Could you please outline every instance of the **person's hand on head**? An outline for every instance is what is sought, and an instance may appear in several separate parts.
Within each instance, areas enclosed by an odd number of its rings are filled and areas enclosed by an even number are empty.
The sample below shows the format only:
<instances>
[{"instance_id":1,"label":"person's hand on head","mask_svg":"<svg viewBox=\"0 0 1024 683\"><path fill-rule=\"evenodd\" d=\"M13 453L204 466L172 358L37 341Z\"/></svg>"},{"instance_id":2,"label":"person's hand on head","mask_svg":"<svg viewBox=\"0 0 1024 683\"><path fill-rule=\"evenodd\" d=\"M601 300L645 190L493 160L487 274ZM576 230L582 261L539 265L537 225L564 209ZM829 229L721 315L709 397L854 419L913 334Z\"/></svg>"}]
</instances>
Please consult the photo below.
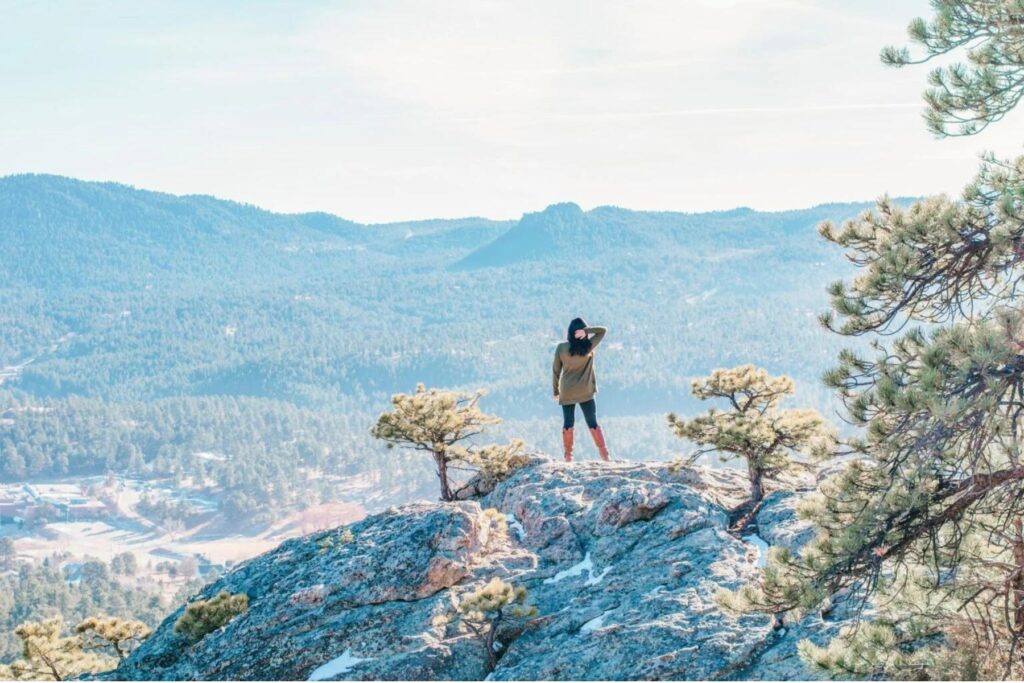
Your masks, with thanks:
<instances>
[{"instance_id":1,"label":"person's hand on head","mask_svg":"<svg viewBox=\"0 0 1024 683\"><path fill-rule=\"evenodd\" d=\"M586 330L582 329L580 329L575 332L575 338L578 339L583 339L587 336Z\"/></svg>"}]
</instances>

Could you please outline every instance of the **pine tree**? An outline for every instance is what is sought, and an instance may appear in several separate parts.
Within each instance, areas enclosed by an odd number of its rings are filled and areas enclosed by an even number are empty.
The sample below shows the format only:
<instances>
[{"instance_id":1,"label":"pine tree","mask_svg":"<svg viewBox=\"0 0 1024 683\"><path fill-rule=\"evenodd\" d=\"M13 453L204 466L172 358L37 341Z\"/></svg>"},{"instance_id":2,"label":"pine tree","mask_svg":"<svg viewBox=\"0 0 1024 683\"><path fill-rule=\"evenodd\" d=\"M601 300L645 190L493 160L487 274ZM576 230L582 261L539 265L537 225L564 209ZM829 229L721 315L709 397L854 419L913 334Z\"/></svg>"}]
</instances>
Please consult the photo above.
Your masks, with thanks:
<instances>
[{"instance_id":1,"label":"pine tree","mask_svg":"<svg viewBox=\"0 0 1024 683\"><path fill-rule=\"evenodd\" d=\"M186 556L178 563L178 574L187 579L191 579L197 576L199 567L198 562L193 556Z\"/></svg>"},{"instance_id":2,"label":"pine tree","mask_svg":"<svg viewBox=\"0 0 1024 683\"><path fill-rule=\"evenodd\" d=\"M183 635L192 643L197 642L210 633L220 628L248 609L249 601L247 595L243 593L233 594L226 591L220 591L217 595L207 600L197 600L188 604L183 615L175 623L174 630Z\"/></svg>"},{"instance_id":3,"label":"pine tree","mask_svg":"<svg viewBox=\"0 0 1024 683\"><path fill-rule=\"evenodd\" d=\"M528 593L524 587L516 587L496 577L482 587L466 595L460 601L458 607L461 624L481 642L485 652L488 673L493 671L497 663L498 653L501 649L496 640L498 628L507 621L531 617L537 613L536 607L527 604Z\"/></svg>"},{"instance_id":4,"label":"pine tree","mask_svg":"<svg viewBox=\"0 0 1024 683\"><path fill-rule=\"evenodd\" d=\"M858 456L807 501L800 512L819 529L815 538L797 554L775 548L760 581L735 593L722 592L721 603L734 609L773 612L816 608L842 590L847 600L873 603L875 620L844 632L824 649L805 642L800 650L809 663L832 674L897 678L1024 676L1024 462L1021 457L1024 398L1024 315L1015 294L1024 277L1024 157L1004 162L987 155L978 175L958 200L938 196L902 209L888 201L842 226L822 225L820 234L841 247L863 271L851 282L832 285L832 312L822 318L824 325L843 335L876 335L871 354L844 351L825 381L838 390L852 422L863 427L864 435L850 443ZM1020 100L1024 87L1024 2L1020 0L933 0L934 18L912 22L909 35L924 51L914 58L908 49L886 48L882 60L899 67L961 50L967 61L933 70L926 98L929 127L939 135L972 135L1004 117Z\"/></svg>"},{"instance_id":5,"label":"pine tree","mask_svg":"<svg viewBox=\"0 0 1024 683\"><path fill-rule=\"evenodd\" d=\"M794 385L790 377L772 377L764 370L749 364L733 368L714 370L710 376L694 380L692 384L692 394L700 400L720 399L727 404L727 410L712 408L707 412L690 420L681 419L674 414L668 415L668 422L678 436L701 446L686 459L691 463L709 452L717 452L723 462L738 458L746 462L751 489L750 499L745 508L755 510L764 496L764 481L799 466L791 456L797 453L818 459L832 455L836 436L815 410L799 409L780 410L779 404L785 397L794 393Z\"/></svg>"},{"instance_id":6,"label":"pine tree","mask_svg":"<svg viewBox=\"0 0 1024 683\"><path fill-rule=\"evenodd\" d=\"M454 501L457 491L453 490L450 471L468 465L485 475L500 478L526 463L522 453L522 442L514 441L507 445L467 446L466 441L484 432L487 427L501 423L500 418L483 413L478 406L482 391L470 393L426 388L421 383L414 394L397 394L392 397L393 410L381 414L371 432L373 436L385 441L391 447L397 445L429 453L434 461L441 491L441 500Z\"/></svg>"},{"instance_id":7,"label":"pine tree","mask_svg":"<svg viewBox=\"0 0 1024 683\"><path fill-rule=\"evenodd\" d=\"M140 644L151 634L151 629L145 624L140 621L113 617L99 616L86 619L76 626L75 632L80 635L83 651L97 651L105 653L112 651L118 660L123 660Z\"/></svg>"},{"instance_id":8,"label":"pine tree","mask_svg":"<svg viewBox=\"0 0 1024 683\"><path fill-rule=\"evenodd\" d=\"M14 632L22 642L22 658L5 667L0 666L0 678L18 680L40 680L61 681L87 674L111 670L139 643L149 635L150 629L139 621L99 617L84 620L71 635L64 635L64 623L60 616L37 622L24 622Z\"/></svg>"},{"instance_id":9,"label":"pine tree","mask_svg":"<svg viewBox=\"0 0 1024 683\"><path fill-rule=\"evenodd\" d=\"M130 551L126 551L116 555L111 559L110 568L113 573L129 576L133 576L137 574L138 570L138 560L134 553Z\"/></svg>"},{"instance_id":10,"label":"pine tree","mask_svg":"<svg viewBox=\"0 0 1024 683\"><path fill-rule=\"evenodd\" d=\"M17 552L14 540L8 536L0 537L0 569L5 570L12 568L17 557Z\"/></svg>"},{"instance_id":11,"label":"pine tree","mask_svg":"<svg viewBox=\"0 0 1024 683\"><path fill-rule=\"evenodd\" d=\"M1024 80L1020 77L1024 68L1024 7L1019 0L930 0L935 14L930 22L920 18L911 22L908 30L911 40L923 48L923 54L915 57L908 48L888 47L882 51L882 62L896 67L922 63L941 55L965 49L966 63L958 62L935 69L929 75L930 88L924 93L927 104L926 119L929 128L938 136L973 135L1005 117L1020 101L1024 93Z\"/></svg>"}]
</instances>

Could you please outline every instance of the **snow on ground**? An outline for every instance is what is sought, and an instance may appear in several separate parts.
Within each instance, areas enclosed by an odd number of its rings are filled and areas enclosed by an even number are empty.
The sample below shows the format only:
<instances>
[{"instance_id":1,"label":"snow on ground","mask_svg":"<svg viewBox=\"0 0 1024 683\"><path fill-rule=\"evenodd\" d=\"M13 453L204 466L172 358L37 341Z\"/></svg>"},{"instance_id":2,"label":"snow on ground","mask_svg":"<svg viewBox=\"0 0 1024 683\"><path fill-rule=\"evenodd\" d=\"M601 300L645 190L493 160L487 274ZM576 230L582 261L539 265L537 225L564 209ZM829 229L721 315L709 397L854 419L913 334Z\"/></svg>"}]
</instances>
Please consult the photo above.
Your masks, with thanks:
<instances>
[{"instance_id":1,"label":"snow on ground","mask_svg":"<svg viewBox=\"0 0 1024 683\"><path fill-rule=\"evenodd\" d=\"M590 576L585 583L585 585L595 585L601 582L610 570L612 566L607 566L601 573L595 576L592 568L590 572Z\"/></svg>"},{"instance_id":2,"label":"snow on ground","mask_svg":"<svg viewBox=\"0 0 1024 683\"><path fill-rule=\"evenodd\" d=\"M91 557L106 561L123 552L133 552L142 565L155 564L168 559L168 552L181 556L200 554L217 563L243 561L275 547L285 539L356 521L365 516L366 511L360 504L344 502L315 505L287 516L257 533L227 533L218 528L219 518L188 529L171 531L141 516L136 510L144 494L155 490L174 491L160 482L146 482L121 478L109 494L116 504L116 514L93 520L51 522L43 530L32 529L20 530L14 535L8 524L0 528L0 534L17 536L18 551L40 561L57 550L69 553L77 558ZM105 477L96 476L56 480L32 484L40 492L77 492L94 485L103 485ZM364 487L360 478L352 478L353 491Z\"/></svg>"},{"instance_id":3,"label":"snow on ground","mask_svg":"<svg viewBox=\"0 0 1024 683\"><path fill-rule=\"evenodd\" d=\"M564 579L582 575L585 571L592 575L593 569L593 565L589 551L583 560L570 568L560 571L553 576L544 580L544 584L551 584L556 583Z\"/></svg>"},{"instance_id":4,"label":"snow on ground","mask_svg":"<svg viewBox=\"0 0 1024 683\"><path fill-rule=\"evenodd\" d=\"M584 585L595 585L601 582L606 574L610 571L611 567L607 567L599 574L595 574L594 567L589 551L582 561L571 567L557 573L552 577L545 579L544 583L549 584L556 583L566 578L581 576L586 572L589 576Z\"/></svg>"},{"instance_id":5,"label":"snow on ground","mask_svg":"<svg viewBox=\"0 0 1024 683\"><path fill-rule=\"evenodd\" d=\"M646 594L646 597L654 597L664 591L665 587L661 585L656 586Z\"/></svg>"},{"instance_id":6,"label":"snow on ground","mask_svg":"<svg viewBox=\"0 0 1024 683\"><path fill-rule=\"evenodd\" d=\"M515 532L518 539L522 540L526 537L526 533L525 529L522 525L512 513L508 513L505 515L508 526Z\"/></svg>"},{"instance_id":7,"label":"snow on ground","mask_svg":"<svg viewBox=\"0 0 1024 683\"><path fill-rule=\"evenodd\" d=\"M755 547L757 554L755 562L757 567L762 567L766 564L768 552L770 547L768 543L762 539L758 534L751 534L742 537L743 540Z\"/></svg>"},{"instance_id":8,"label":"snow on ground","mask_svg":"<svg viewBox=\"0 0 1024 683\"><path fill-rule=\"evenodd\" d=\"M372 661L373 658L362 658L356 657L352 654L350 649L346 649L341 656L335 658L316 668L309 676L308 681L319 681L331 679L344 674L357 665L363 662Z\"/></svg>"},{"instance_id":9,"label":"snow on ground","mask_svg":"<svg viewBox=\"0 0 1024 683\"><path fill-rule=\"evenodd\" d=\"M606 610L599 616L584 623L580 628L580 633L582 634L591 632L604 627L604 619L615 610Z\"/></svg>"},{"instance_id":10,"label":"snow on ground","mask_svg":"<svg viewBox=\"0 0 1024 683\"><path fill-rule=\"evenodd\" d=\"M586 572L593 577L593 564L589 551L582 561L565 570L560 571L553 576L544 580L544 584L551 584L556 583L564 579L579 576Z\"/></svg>"}]
</instances>

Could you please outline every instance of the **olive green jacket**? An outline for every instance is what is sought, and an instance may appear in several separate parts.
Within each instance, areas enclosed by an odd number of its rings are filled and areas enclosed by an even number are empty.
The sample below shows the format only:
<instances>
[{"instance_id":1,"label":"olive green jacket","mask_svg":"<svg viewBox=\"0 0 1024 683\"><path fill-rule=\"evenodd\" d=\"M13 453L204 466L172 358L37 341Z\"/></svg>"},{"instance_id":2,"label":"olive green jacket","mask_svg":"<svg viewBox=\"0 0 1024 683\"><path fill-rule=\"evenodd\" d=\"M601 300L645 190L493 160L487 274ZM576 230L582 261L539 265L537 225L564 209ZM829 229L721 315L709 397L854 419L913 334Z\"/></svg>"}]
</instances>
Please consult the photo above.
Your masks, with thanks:
<instances>
[{"instance_id":1,"label":"olive green jacket","mask_svg":"<svg viewBox=\"0 0 1024 683\"><path fill-rule=\"evenodd\" d=\"M590 337L592 344L591 352L584 356L574 356L569 354L569 341L561 342L555 350L552 372L553 392L558 398L561 405L570 405L590 400L598 392L594 367L594 352L607 333L607 327L592 326L585 329Z\"/></svg>"}]
</instances>

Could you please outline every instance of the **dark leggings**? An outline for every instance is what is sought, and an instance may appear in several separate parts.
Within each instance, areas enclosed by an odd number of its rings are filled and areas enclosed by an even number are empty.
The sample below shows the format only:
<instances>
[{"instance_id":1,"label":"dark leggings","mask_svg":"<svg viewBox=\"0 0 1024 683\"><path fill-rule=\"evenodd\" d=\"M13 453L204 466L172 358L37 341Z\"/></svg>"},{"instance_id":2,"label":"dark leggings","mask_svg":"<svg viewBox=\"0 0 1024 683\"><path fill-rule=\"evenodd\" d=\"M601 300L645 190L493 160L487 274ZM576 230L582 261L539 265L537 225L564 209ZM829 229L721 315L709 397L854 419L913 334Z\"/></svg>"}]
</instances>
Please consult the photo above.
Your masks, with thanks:
<instances>
[{"instance_id":1,"label":"dark leggings","mask_svg":"<svg viewBox=\"0 0 1024 683\"><path fill-rule=\"evenodd\" d=\"M591 430L598 427L596 415L596 404L594 399L591 399L578 404L582 410L587 425ZM575 421L575 409L577 404L562 405L563 415L563 429L570 429L574 427Z\"/></svg>"}]
</instances>

